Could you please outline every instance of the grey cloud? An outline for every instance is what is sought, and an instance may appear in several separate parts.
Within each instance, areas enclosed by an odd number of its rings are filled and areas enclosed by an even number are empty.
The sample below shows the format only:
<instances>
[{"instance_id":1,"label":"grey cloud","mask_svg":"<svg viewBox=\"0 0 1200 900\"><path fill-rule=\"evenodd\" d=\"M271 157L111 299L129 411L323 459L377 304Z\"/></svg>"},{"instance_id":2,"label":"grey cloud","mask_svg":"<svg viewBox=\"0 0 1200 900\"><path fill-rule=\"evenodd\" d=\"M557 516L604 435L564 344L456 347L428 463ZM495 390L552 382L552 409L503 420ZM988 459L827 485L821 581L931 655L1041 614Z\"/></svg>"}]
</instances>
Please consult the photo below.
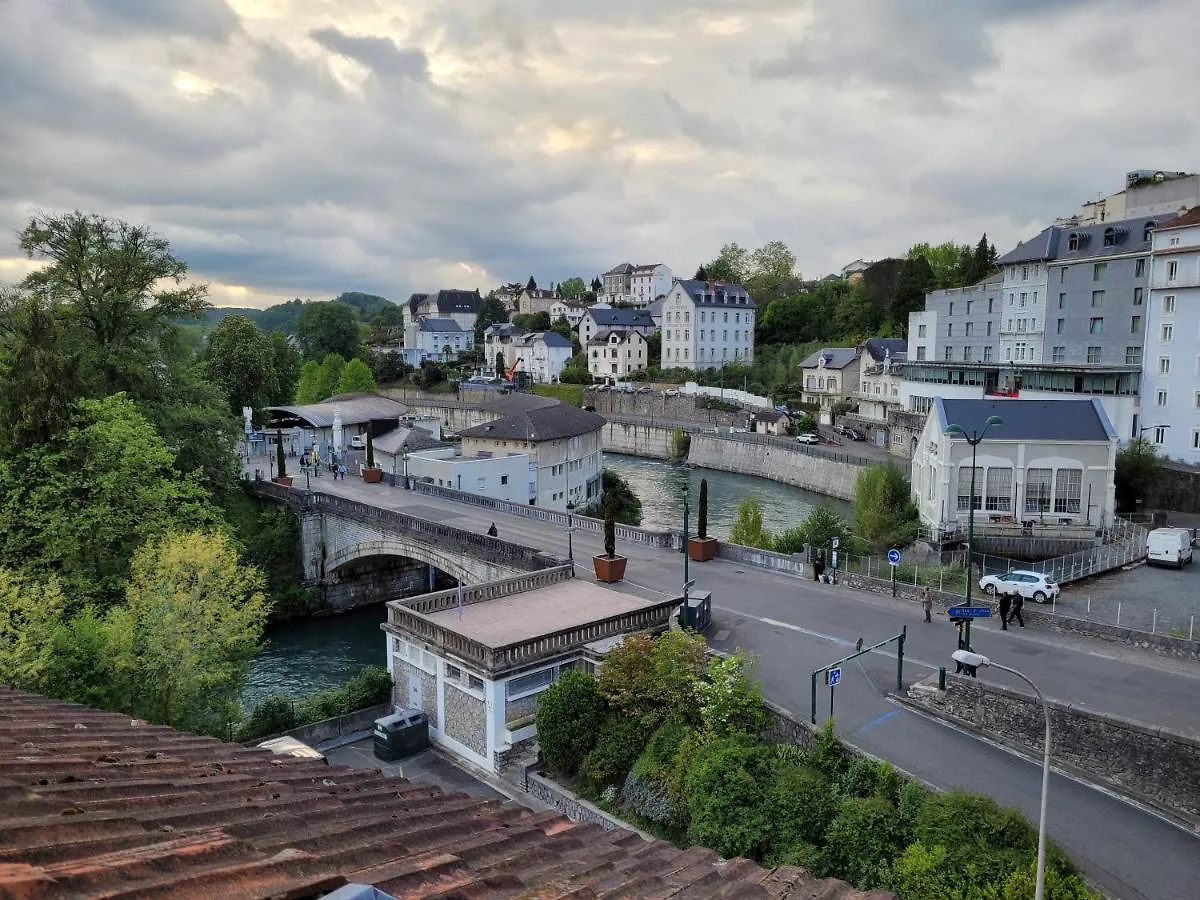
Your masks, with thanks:
<instances>
[{"instance_id":1,"label":"grey cloud","mask_svg":"<svg viewBox=\"0 0 1200 900\"><path fill-rule=\"evenodd\" d=\"M240 19L224 0L71 0L58 6L68 18L88 29L108 34L123 34L138 32L195 37L211 41L224 41L239 29ZM47 0L41 0L39 7L43 6ZM31 4L30 0L16 0Z\"/></svg>"},{"instance_id":2,"label":"grey cloud","mask_svg":"<svg viewBox=\"0 0 1200 900\"><path fill-rule=\"evenodd\" d=\"M333 25L311 31L309 36L325 49L356 61L370 68L381 77L393 76L423 81L427 76L427 58L422 51L401 49L391 39L377 36L348 36Z\"/></svg>"}]
</instances>

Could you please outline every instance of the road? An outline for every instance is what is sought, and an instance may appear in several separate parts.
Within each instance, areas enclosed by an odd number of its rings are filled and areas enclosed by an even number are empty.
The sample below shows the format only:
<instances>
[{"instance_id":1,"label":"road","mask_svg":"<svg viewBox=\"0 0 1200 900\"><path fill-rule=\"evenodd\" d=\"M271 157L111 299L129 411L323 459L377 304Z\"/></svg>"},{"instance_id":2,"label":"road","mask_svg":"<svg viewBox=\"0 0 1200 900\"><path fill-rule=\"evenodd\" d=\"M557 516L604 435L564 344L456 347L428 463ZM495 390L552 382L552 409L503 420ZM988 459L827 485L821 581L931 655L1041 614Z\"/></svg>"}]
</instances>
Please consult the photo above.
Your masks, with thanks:
<instances>
[{"instance_id":1,"label":"road","mask_svg":"<svg viewBox=\"0 0 1200 900\"><path fill-rule=\"evenodd\" d=\"M697 589L711 589L716 610L710 637L718 648L744 647L758 656L766 696L800 715L808 714L810 672L843 656L859 636L868 645L907 628L905 683L924 677L949 660L956 631L945 618L924 625L917 605L718 561L690 566ZM1084 639L1020 629L1002 632L988 623L974 628L975 648L1021 670L1038 682L1049 697L1200 736L1200 666ZM943 789L957 785L989 795L1036 818L1040 784L1036 764L889 702L885 693L895 686L895 660L881 652L866 656L847 667L844 685L838 688L836 714L838 732L856 744ZM1051 783L1050 834L1107 893L1122 900L1182 900L1195 897L1200 871L1200 840L1150 814L1058 774ZM321 490L482 533L495 520L501 538L565 554L567 537L561 527L349 478L344 481L322 481ZM682 582L683 555L622 543L619 551L628 556L627 586L660 594L677 594ZM590 577L590 555L601 552L601 534L575 533L574 546L579 577Z\"/></svg>"}]
</instances>

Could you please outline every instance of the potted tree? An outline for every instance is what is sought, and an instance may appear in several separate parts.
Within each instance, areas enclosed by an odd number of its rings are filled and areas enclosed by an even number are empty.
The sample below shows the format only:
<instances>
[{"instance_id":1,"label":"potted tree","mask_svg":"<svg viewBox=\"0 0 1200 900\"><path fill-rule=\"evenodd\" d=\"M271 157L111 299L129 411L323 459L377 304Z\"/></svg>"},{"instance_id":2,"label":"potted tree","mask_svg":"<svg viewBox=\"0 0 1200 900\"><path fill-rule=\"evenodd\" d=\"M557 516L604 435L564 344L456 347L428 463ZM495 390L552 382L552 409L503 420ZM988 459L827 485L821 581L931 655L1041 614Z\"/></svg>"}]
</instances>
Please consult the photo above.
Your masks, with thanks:
<instances>
[{"instance_id":1,"label":"potted tree","mask_svg":"<svg viewBox=\"0 0 1200 900\"><path fill-rule=\"evenodd\" d=\"M707 479L701 479L698 515L698 535L688 539L688 552L690 560L698 562L709 561L714 558L717 547L717 539L707 536L708 492Z\"/></svg>"},{"instance_id":2,"label":"potted tree","mask_svg":"<svg viewBox=\"0 0 1200 900\"><path fill-rule=\"evenodd\" d=\"M373 445L373 439L369 427L367 431L366 450L366 464L363 470L363 480L367 483L377 483L381 481L382 475L382 468L375 465Z\"/></svg>"},{"instance_id":3,"label":"potted tree","mask_svg":"<svg viewBox=\"0 0 1200 900\"><path fill-rule=\"evenodd\" d=\"M593 556L594 567L597 580L609 583L614 583L622 580L626 571L627 558L616 554L615 549L615 517L611 495L605 495L603 503L604 527L604 554Z\"/></svg>"},{"instance_id":4,"label":"potted tree","mask_svg":"<svg viewBox=\"0 0 1200 900\"><path fill-rule=\"evenodd\" d=\"M273 479L275 483L290 487L293 482L293 478L286 473L286 457L283 445L282 434L281 430L277 430L276 436L277 446L277 476Z\"/></svg>"}]
</instances>

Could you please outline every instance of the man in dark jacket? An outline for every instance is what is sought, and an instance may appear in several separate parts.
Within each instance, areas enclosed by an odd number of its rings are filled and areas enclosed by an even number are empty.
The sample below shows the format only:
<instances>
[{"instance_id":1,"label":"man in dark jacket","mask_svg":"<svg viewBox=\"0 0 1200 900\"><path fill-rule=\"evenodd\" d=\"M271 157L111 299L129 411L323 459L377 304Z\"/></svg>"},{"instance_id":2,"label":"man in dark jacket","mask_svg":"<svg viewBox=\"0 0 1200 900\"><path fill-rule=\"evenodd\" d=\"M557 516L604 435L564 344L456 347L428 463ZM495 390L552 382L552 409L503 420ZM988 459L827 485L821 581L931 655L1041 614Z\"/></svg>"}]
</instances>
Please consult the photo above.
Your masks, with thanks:
<instances>
[{"instance_id":1,"label":"man in dark jacket","mask_svg":"<svg viewBox=\"0 0 1200 900\"><path fill-rule=\"evenodd\" d=\"M1023 620L1022 613L1024 598L1020 593L1016 593L1013 598L1012 605L1012 611L1008 621L1016 619L1020 627L1025 627Z\"/></svg>"},{"instance_id":2,"label":"man in dark jacket","mask_svg":"<svg viewBox=\"0 0 1200 900\"><path fill-rule=\"evenodd\" d=\"M1009 617L1012 603L1012 598L1007 589L1001 589L999 596L999 610L1002 626L1002 630L1007 630Z\"/></svg>"}]
</instances>

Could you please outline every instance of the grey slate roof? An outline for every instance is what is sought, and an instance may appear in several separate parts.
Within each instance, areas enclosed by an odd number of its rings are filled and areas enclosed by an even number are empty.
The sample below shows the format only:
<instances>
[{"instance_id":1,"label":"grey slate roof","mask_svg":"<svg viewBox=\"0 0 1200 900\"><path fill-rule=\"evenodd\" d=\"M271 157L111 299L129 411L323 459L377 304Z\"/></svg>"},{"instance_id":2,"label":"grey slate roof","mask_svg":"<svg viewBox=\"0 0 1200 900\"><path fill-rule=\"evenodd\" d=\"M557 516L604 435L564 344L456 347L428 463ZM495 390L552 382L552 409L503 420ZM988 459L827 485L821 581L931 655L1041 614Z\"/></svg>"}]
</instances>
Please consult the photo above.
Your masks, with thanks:
<instances>
[{"instance_id":1,"label":"grey slate roof","mask_svg":"<svg viewBox=\"0 0 1200 900\"><path fill-rule=\"evenodd\" d=\"M301 420L315 429L332 427L335 413L340 413L343 425L353 425L381 419L395 419L408 413L408 409L405 405L381 396L364 393L352 393L332 397L325 401L314 404L268 407L268 412L282 414L272 418L284 420L292 418Z\"/></svg>"},{"instance_id":2,"label":"grey slate roof","mask_svg":"<svg viewBox=\"0 0 1200 900\"><path fill-rule=\"evenodd\" d=\"M555 331L547 331L540 334L542 340L548 347L567 348L571 348L571 341Z\"/></svg>"},{"instance_id":3,"label":"grey slate roof","mask_svg":"<svg viewBox=\"0 0 1200 900\"><path fill-rule=\"evenodd\" d=\"M867 351L875 361L882 362L887 357L894 361L905 359L907 348L906 340L893 338L872 338L865 341L865 347Z\"/></svg>"},{"instance_id":4,"label":"grey slate roof","mask_svg":"<svg viewBox=\"0 0 1200 900\"><path fill-rule=\"evenodd\" d=\"M437 312L445 314L454 313L477 313L479 304L481 300L478 290L471 291L450 289L438 290L435 303Z\"/></svg>"},{"instance_id":5,"label":"grey slate roof","mask_svg":"<svg viewBox=\"0 0 1200 900\"><path fill-rule=\"evenodd\" d=\"M1016 263L1101 258L1107 256L1150 251L1150 241L1144 239L1146 227L1152 224L1156 226L1167 225L1173 214L1155 214L1088 225L1057 225L1048 227L1033 238L1020 244L1013 250L998 259L997 264L1004 265ZM1078 237L1078 249L1070 250L1072 235ZM1105 243L1106 232L1110 232L1114 239L1109 245Z\"/></svg>"},{"instance_id":6,"label":"grey slate roof","mask_svg":"<svg viewBox=\"0 0 1200 900\"><path fill-rule=\"evenodd\" d=\"M607 275L623 275L632 273L634 266L630 263L625 262L617 265L604 274Z\"/></svg>"},{"instance_id":7,"label":"grey slate roof","mask_svg":"<svg viewBox=\"0 0 1200 900\"><path fill-rule=\"evenodd\" d=\"M756 304L742 285L737 283L708 282L694 279L680 279L676 281L698 306L712 306L723 307L732 306L742 308L755 308ZM737 302L744 297L746 302Z\"/></svg>"},{"instance_id":8,"label":"grey slate roof","mask_svg":"<svg viewBox=\"0 0 1200 900\"><path fill-rule=\"evenodd\" d=\"M407 304L410 312L415 314L420 305L424 303L430 295L426 293L413 293L410 297Z\"/></svg>"},{"instance_id":9,"label":"grey slate roof","mask_svg":"<svg viewBox=\"0 0 1200 900\"><path fill-rule=\"evenodd\" d=\"M425 318L420 323L419 330L423 332L454 333L461 333L463 330L455 320L447 318Z\"/></svg>"},{"instance_id":10,"label":"grey slate roof","mask_svg":"<svg viewBox=\"0 0 1200 900\"><path fill-rule=\"evenodd\" d=\"M834 370L841 370L858 359L858 353L857 348L850 348L823 348L813 354L801 363L801 368L817 368L821 357L825 358L824 368Z\"/></svg>"},{"instance_id":11,"label":"grey slate roof","mask_svg":"<svg viewBox=\"0 0 1200 900\"><path fill-rule=\"evenodd\" d=\"M599 332L588 342L589 346L594 345L603 345L608 343L611 336L616 335L623 341L627 339L630 333L623 329L608 329ZM631 332L635 335L639 332Z\"/></svg>"},{"instance_id":12,"label":"grey slate roof","mask_svg":"<svg viewBox=\"0 0 1200 900\"><path fill-rule=\"evenodd\" d=\"M466 437L507 440L544 441L578 436L600 430L606 422L604 418L594 413L562 403L520 411L491 422L463 430L459 435Z\"/></svg>"},{"instance_id":13,"label":"grey slate roof","mask_svg":"<svg viewBox=\"0 0 1200 900\"><path fill-rule=\"evenodd\" d=\"M1003 424L991 427L987 433L987 440L1006 441L1107 441L1117 436L1098 399L1021 400L1017 399L990 400L952 399L937 398L934 409L942 431L951 423L960 425L969 435L981 431L988 417L995 415L1003 418Z\"/></svg>"},{"instance_id":14,"label":"grey slate roof","mask_svg":"<svg viewBox=\"0 0 1200 900\"><path fill-rule=\"evenodd\" d=\"M406 443L408 452L451 446L434 438L431 432L419 427L400 427L373 439L374 450L393 456L402 452Z\"/></svg>"},{"instance_id":15,"label":"grey slate roof","mask_svg":"<svg viewBox=\"0 0 1200 900\"><path fill-rule=\"evenodd\" d=\"M649 328L653 327L653 321L649 312L645 309L617 308L602 309L590 308L588 313L600 328L633 328L638 327Z\"/></svg>"}]
</instances>

